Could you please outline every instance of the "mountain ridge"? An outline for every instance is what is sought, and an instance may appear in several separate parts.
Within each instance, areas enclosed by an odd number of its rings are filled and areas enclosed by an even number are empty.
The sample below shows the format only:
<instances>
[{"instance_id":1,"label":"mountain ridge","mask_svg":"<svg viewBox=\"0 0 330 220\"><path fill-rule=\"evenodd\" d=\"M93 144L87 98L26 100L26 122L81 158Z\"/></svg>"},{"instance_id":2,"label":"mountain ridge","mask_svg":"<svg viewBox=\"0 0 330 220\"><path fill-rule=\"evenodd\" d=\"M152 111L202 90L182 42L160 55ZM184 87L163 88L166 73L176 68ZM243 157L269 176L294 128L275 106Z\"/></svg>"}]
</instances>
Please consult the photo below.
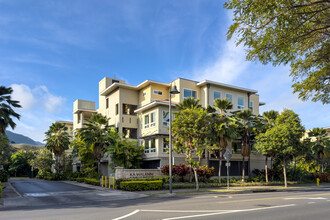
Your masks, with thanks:
<instances>
[{"instance_id":1,"label":"mountain ridge","mask_svg":"<svg viewBox=\"0 0 330 220\"><path fill-rule=\"evenodd\" d=\"M21 134L16 133L6 130L6 134L10 142L14 144L22 144L39 145L44 145L43 143L36 141L28 137Z\"/></svg>"}]
</instances>

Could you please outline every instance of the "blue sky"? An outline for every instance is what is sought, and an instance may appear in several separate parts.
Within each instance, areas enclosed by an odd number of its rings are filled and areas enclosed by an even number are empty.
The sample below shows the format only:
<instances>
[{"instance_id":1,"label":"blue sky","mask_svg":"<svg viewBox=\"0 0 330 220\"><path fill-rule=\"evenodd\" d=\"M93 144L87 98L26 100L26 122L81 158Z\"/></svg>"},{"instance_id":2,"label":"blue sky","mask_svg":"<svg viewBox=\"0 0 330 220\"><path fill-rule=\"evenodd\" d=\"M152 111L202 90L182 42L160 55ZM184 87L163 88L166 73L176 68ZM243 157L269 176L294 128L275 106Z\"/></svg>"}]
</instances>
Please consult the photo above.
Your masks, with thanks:
<instances>
[{"instance_id":1,"label":"blue sky","mask_svg":"<svg viewBox=\"0 0 330 220\"><path fill-rule=\"evenodd\" d=\"M147 79L165 82L181 77L199 80L207 79L258 90L260 95L260 100L266 102L266 106L260 108L261 112L273 109L281 111L284 107L291 109L299 114L306 128L330 126L329 106L320 103L302 102L292 92L289 68L285 66L275 67L246 61L244 48L235 46L235 41L227 41L225 35L230 24L232 14L222 6L222 1L214 0L159 1L153 0L102 0L94 1L82 0L58 1L30 0L0 0L0 85L12 86L14 90L13 98L22 102L23 108L18 110L22 117L14 131L28 136L39 141L44 140L44 133L55 120L72 120L73 102L78 99L98 101L98 83L104 76L122 78L130 84L136 85Z\"/></svg>"}]
</instances>

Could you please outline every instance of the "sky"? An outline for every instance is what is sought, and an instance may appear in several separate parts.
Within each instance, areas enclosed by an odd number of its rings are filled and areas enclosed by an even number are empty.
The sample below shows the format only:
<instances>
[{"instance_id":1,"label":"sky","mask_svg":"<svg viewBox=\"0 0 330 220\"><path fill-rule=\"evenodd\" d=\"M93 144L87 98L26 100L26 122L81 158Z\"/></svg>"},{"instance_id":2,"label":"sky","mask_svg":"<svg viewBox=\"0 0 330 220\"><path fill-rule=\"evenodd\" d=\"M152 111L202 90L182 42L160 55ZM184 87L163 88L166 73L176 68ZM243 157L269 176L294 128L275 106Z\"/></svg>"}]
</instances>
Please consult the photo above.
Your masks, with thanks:
<instances>
[{"instance_id":1,"label":"sky","mask_svg":"<svg viewBox=\"0 0 330 220\"><path fill-rule=\"evenodd\" d=\"M298 113L306 129L330 126L330 106L309 101L305 102L298 99L296 94L292 94L292 82L289 76L290 66L281 66L263 65L257 62L245 61L245 48L236 45L234 40L227 41L226 33L232 21L232 12L223 8L223 1L215 0L182 0L178 1L156 0L69 0L0 0L0 85L11 86L14 90L12 98L21 102L22 108L15 110L21 115L14 132L28 136L37 141L44 141L44 133L55 120L73 121L73 102L77 99L96 101L98 107L98 82L104 77L114 77L125 80L128 84L137 85L147 79L163 82L169 82L179 77L197 80L206 79L257 90L261 101L267 104L259 108L261 112L273 109L280 111L287 107Z\"/></svg>"}]
</instances>

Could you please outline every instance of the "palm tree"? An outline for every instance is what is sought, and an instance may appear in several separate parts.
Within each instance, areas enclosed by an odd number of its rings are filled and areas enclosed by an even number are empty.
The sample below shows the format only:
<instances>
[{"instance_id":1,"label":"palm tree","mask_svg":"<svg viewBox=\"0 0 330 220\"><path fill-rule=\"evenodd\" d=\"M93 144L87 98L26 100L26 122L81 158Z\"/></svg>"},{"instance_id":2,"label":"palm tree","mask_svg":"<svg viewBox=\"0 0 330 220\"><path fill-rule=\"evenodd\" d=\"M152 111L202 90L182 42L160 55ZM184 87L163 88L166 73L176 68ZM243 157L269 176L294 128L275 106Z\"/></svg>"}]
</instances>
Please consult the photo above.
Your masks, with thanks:
<instances>
[{"instance_id":1,"label":"palm tree","mask_svg":"<svg viewBox=\"0 0 330 220\"><path fill-rule=\"evenodd\" d=\"M273 127L276 119L279 114L278 112L274 110L270 110L263 113L261 121L263 126L262 131L262 132L266 132L267 129ZM268 153L264 154L265 158L265 173L266 183L268 183L268 157L269 157L273 158L274 154L273 152L266 152Z\"/></svg>"},{"instance_id":2,"label":"palm tree","mask_svg":"<svg viewBox=\"0 0 330 220\"><path fill-rule=\"evenodd\" d=\"M114 146L118 137L115 130L108 125L109 118L98 113L91 116L90 120L85 123L83 128L78 131L78 135L87 145L89 147L93 150L93 152L97 159L98 163L98 173L100 173L100 162L106 151L109 146Z\"/></svg>"},{"instance_id":3,"label":"palm tree","mask_svg":"<svg viewBox=\"0 0 330 220\"><path fill-rule=\"evenodd\" d=\"M330 140L328 136L327 138L327 133L325 129L321 128L313 128L309 133L308 131L308 135L310 138L314 137L315 139L314 143L313 141L310 142L312 146L312 150L314 154L315 159L319 162L320 166L320 173L323 172L323 162L325 154L325 149L330 147Z\"/></svg>"},{"instance_id":4,"label":"palm tree","mask_svg":"<svg viewBox=\"0 0 330 220\"><path fill-rule=\"evenodd\" d=\"M192 97L187 97L189 98L184 99L184 101L176 105L176 107L178 110L182 110L195 108L199 108L203 107L199 104L199 100Z\"/></svg>"},{"instance_id":5,"label":"palm tree","mask_svg":"<svg viewBox=\"0 0 330 220\"><path fill-rule=\"evenodd\" d=\"M8 126L9 126L13 129L14 129L16 125L12 119L12 117L14 117L18 119L20 119L20 115L15 112L12 107L19 108L21 108L21 105L19 105L19 101L16 101L11 99L11 95L13 91L11 87L5 88L7 87L1 86L0 87L0 133L4 134L5 136L5 131Z\"/></svg>"},{"instance_id":6,"label":"palm tree","mask_svg":"<svg viewBox=\"0 0 330 220\"><path fill-rule=\"evenodd\" d=\"M219 184L221 181L221 174L222 162L223 154L226 149L228 145L228 142L230 142L235 139L238 135L235 128L233 118L231 117L227 114L227 110L233 109L232 108L232 103L227 99L215 99L214 102L214 106L219 110L220 114L218 115L218 119L216 120L216 124L217 130L216 128L218 143L220 144L218 145L219 151L219 165L218 178Z\"/></svg>"},{"instance_id":7,"label":"palm tree","mask_svg":"<svg viewBox=\"0 0 330 220\"><path fill-rule=\"evenodd\" d=\"M241 146L241 153L243 158L242 173L242 180L244 183L245 175L245 157L249 157L251 152L250 141L251 132L254 126L254 118L251 110L249 109L245 109L247 110L239 111L235 112L235 115L238 120L241 130L241 139L242 137Z\"/></svg>"},{"instance_id":8,"label":"palm tree","mask_svg":"<svg viewBox=\"0 0 330 220\"><path fill-rule=\"evenodd\" d=\"M67 131L69 129L62 123L56 122L52 124L47 132L45 132L46 138L44 141L46 141L46 143L45 147L53 153L54 153L55 157L55 170L56 172L60 172L60 159L66 149L68 149L70 144L70 137Z\"/></svg>"}]
</instances>

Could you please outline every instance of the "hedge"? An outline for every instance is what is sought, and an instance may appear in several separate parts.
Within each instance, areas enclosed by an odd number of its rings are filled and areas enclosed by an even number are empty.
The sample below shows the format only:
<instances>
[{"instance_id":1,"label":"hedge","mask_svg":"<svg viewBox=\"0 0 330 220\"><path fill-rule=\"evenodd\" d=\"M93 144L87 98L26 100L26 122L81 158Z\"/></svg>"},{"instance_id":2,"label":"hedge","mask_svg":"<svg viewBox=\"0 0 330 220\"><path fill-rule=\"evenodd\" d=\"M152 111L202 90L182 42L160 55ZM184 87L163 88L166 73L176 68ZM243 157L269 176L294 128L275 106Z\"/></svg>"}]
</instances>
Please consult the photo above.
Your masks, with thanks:
<instances>
[{"instance_id":1,"label":"hedge","mask_svg":"<svg viewBox=\"0 0 330 220\"><path fill-rule=\"evenodd\" d=\"M1 183L1 180L0 183L0 199L2 196L2 191L3 187Z\"/></svg>"},{"instance_id":2,"label":"hedge","mask_svg":"<svg viewBox=\"0 0 330 220\"><path fill-rule=\"evenodd\" d=\"M0 170L0 182L7 182L9 177L8 171L7 173L5 170Z\"/></svg>"},{"instance_id":3,"label":"hedge","mask_svg":"<svg viewBox=\"0 0 330 220\"><path fill-rule=\"evenodd\" d=\"M120 183L122 182L139 181L154 181L159 180L163 182L161 183L168 183L169 181L169 176L161 176L157 177L141 178L134 179L130 178L132 179L116 179L115 181L115 185L116 189L121 189Z\"/></svg>"},{"instance_id":4,"label":"hedge","mask_svg":"<svg viewBox=\"0 0 330 220\"><path fill-rule=\"evenodd\" d=\"M84 182L85 180L86 179L82 177L80 178L76 178L76 181L79 182Z\"/></svg>"},{"instance_id":5,"label":"hedge","mask_svg":"<svg viewBox=\"0 0 330 220\"><path fill-rule=\"evenodd\" d=\"M100 186L100 181L96 179L92 179L87 178L83 180L85 181L84 182L91 185Z\"/></svg>"},{"instance_id":6,"label":"hedge","mask_svg":"<svg viewBox=\"0 0 330 220\"><path fill-rule=\"evenodd\" d=\"M161 180L157 180L155 181L133 181L121 182L120 184L120 188L127 191L139 191L154 190L158 190L162 189L163 185L163 181Z\"/></svg>"}]
</instances>

